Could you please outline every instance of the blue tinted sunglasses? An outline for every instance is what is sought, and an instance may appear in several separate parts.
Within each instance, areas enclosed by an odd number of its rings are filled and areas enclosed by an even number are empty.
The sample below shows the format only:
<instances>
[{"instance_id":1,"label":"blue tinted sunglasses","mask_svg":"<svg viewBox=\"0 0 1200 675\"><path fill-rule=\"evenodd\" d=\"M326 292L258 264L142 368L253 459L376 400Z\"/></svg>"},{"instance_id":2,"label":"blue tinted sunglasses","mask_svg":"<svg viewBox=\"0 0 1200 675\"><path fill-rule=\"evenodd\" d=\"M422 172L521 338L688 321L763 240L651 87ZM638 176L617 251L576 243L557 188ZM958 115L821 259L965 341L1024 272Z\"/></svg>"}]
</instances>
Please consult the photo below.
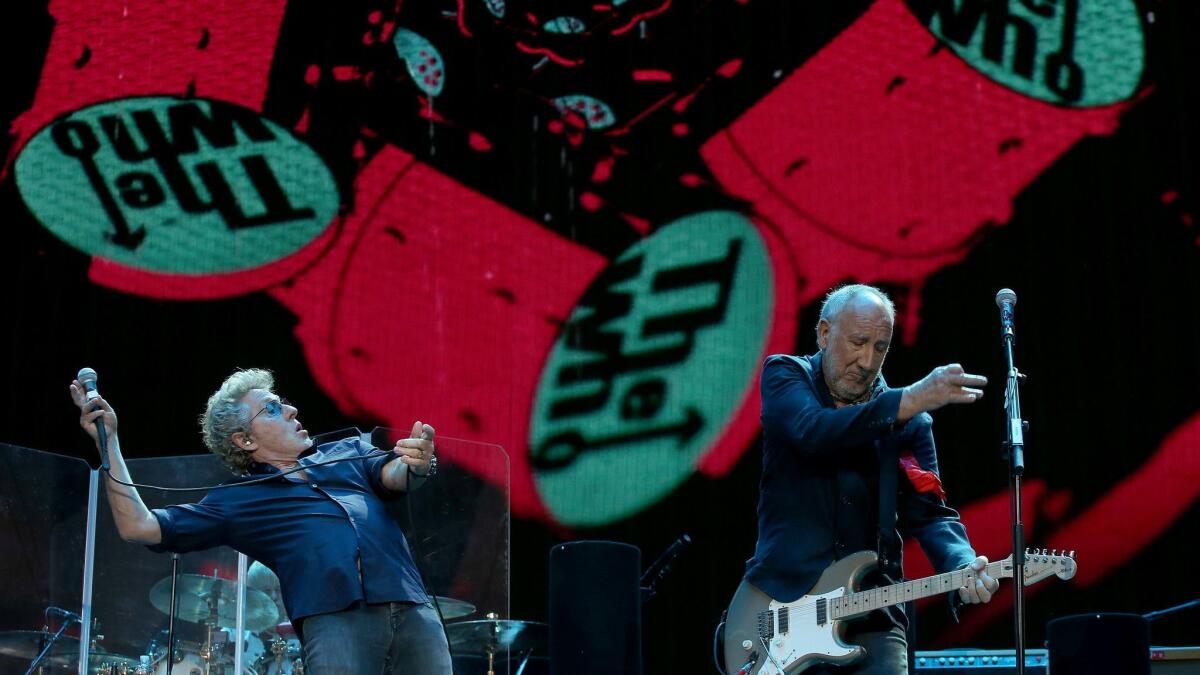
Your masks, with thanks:
<instances>
[{"instance_id":1,"label":"blue tinted sunglasses","mask_svg":"<svg viewBox=\"0 0 1200 675\"><path fill-rule=\"evenodd\" d=\"M263 408L252 416L247 426L251 423L260 415L266 413L268 417L279 417L282 413L282 407L291 403L285 398L280 399L273 399L266 402Z\"/></svg>"}]
</instances>

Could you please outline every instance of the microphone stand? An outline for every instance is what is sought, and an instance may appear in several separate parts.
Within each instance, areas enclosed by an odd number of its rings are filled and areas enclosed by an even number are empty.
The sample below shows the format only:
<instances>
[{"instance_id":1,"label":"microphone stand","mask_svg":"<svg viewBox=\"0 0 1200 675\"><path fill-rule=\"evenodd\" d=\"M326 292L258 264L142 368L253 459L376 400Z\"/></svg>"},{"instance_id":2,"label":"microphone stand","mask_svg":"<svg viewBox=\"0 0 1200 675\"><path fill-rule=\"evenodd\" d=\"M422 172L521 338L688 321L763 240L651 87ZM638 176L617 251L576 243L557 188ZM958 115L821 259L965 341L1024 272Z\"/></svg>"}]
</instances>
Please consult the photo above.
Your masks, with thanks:
<instances>
[{"instance_id":1,"label":"microphone stand","mask_svg":"<svg viewBox=\"0 0 1200 675\"><path fill-rule=\"evenodd\" d=\"M1149 612L1141 616L1148 621L1153 621L1180 611L1196 607L1200 607L1200 598L1162 610Z\"/></svg>"},{"instance_id":2,"label":"microphone stand","mask_svg":"<svg viewBox=\"0 0 1200 675\"><path fill-rule=\"evenodd\" d=\"M43 649L31 663L29 667L25 672L25 675L29 675L35 671L56 642L70 625L76 621L75 617L71 616L65 616L61 625L57 631L51 638Z\"/></svg>"},{"instance_id":3,"label":"microphone stand","mask_svg":"<svg viewBox=\"0 0 1200 675\"><path fill-rule=\"evenodd\" d=\"M1014 565L1013 583L1014 595L1014 624L1016 667L1015 674L1024 675L1025 665L1025 622L1024 581L1025 545L1022 515L1022 500L1021 483L1024 470L1024 435L1027 425L1021 418L1019 395L1019 380L1024 377L1017 369L1014 362L1013 349L1015 334L1011 324L1003 326L1003 340L1007 369L1007 381L1005 397L1005 407L1007 415L1005 448L1010 462L1009 466L1013 557Z\"/></svg>"},{"instance_id":4,"label":"microphone stand","mask_svg":"<svg viewBox=\"0 0 1200 675\"><path fill-rule=\"evenodd\" d=\"M675 540L643 574L640 581L641 598L643 605L656 596L658 584L667 576L675 559L686 547L692 543L692 538L685 533Z\"/></svg>"},{"instance_id":5,"label":"microphone stand","mask_svg":"<svg viewBox=\"0 0 1200 675\"><path fill-rule=\"evenodd\" d=\"M170 673L174 666L175 660L175 621L176 615L178 568L180 558L180 554L172 553L172 573L170 607L167 636L167 650L165 672Z\"/></svg>"}]
</instances>

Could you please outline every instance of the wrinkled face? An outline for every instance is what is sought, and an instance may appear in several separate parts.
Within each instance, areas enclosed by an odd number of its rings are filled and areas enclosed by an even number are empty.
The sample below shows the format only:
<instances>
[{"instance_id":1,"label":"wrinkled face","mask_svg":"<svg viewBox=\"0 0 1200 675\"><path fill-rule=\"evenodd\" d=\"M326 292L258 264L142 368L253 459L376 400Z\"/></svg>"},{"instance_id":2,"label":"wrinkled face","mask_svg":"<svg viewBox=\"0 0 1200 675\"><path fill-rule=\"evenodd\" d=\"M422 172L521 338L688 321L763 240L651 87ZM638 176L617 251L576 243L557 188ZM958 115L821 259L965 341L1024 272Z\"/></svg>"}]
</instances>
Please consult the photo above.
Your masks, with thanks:
<instances>
[{"instance_id":1,"label":"wrinkled face","mask_svg":"<svg viewBox=\"0 0 1200 675\"><path fill-rule=\"evenodd\" d=\"M298 408L285 403L281 403L279 397L272 393L261 389L253 389L240 400L249 406L252 418L248 436L254 444L254 457L259 461L276 457L296 457L313 444L307 432L297 420Z\"/></svg>"},{"instance_id":2,"label":"wrinkled face","mask_svg":"<svg viewBox=\"0 0 1200 675\"><path fill-rule=\"evenodd\" d=\"M878 375L888 351L892 337L893 321L886 307L878 297L869 293L861 293L847 303L831 321L822 320L818 327L818 345L822 353L822 373L829 389L839 403L859 402L865 398Z\"/></svg>"}]
</instances>

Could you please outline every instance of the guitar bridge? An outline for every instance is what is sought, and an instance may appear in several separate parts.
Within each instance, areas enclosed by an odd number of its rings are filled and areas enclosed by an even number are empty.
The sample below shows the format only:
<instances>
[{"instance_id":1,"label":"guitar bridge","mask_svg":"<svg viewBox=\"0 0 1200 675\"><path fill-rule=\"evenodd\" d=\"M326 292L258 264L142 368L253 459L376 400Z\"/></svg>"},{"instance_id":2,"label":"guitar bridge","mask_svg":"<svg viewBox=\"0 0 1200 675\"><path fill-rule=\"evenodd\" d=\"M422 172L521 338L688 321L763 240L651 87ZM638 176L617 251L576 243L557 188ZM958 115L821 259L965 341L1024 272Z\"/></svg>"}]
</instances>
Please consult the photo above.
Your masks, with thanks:
<instances>
[{"instance_id":1,"label":"guitar bridge","mask_svg":"<svg viewBox=\"0 0 1200 675\"><path fill-rule=\"evenodd\" d=\"M765 610L757 614L758 622L758 635L760 639L768 641L775 636L774 624L775 612L772 610Z\"/></svg>"}]
</instances>

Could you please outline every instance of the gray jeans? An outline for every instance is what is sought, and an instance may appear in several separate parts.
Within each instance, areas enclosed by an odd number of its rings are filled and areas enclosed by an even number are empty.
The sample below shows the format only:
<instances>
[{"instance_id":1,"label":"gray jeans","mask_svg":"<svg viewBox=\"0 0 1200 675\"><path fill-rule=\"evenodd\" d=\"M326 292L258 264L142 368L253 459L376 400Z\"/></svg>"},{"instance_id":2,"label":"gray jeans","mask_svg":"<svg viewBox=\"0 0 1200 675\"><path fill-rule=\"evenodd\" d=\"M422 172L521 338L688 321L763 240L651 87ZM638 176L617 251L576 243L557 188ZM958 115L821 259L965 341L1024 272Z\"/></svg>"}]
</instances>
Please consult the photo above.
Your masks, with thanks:
<instances>
[{"instance_id":1,"label":"gray jeans","mask_svg":"<svg viewBox=\"0 0 1200 675\"><path fill-rule=\"evenodd\" d=\"M451 657L441 622L432 604L395 603L357 604L348 610L309 617L303 621L305 672L309 675L436 675L452 673Z\"/></svg>"}]
</instances>

